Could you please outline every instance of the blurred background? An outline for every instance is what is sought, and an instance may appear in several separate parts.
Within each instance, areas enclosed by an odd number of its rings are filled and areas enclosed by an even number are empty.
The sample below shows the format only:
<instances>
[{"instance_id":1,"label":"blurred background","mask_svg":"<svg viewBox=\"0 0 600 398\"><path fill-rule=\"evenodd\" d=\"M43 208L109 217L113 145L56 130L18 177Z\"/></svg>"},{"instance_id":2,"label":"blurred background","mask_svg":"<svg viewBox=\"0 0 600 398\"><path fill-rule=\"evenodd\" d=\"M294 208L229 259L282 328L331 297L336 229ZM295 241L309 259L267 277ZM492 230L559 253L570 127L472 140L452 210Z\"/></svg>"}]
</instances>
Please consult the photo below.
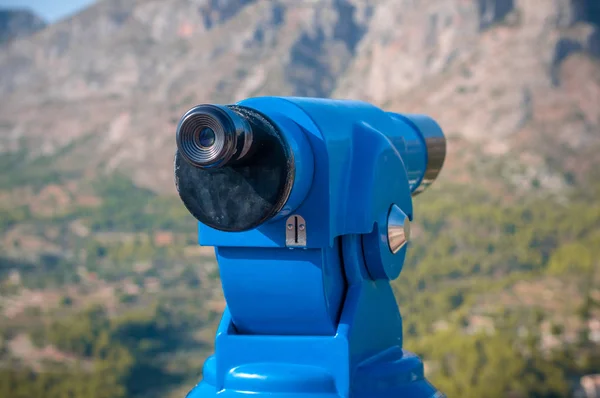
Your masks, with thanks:
<instances>
[{"instance_id":1,"label":"blurred background","mask_svg":"<svg viewBox=\"0 0 600 398\"><path fill-rule=\"evenodd\" d=\"M450 397L600 397L600 353L600 18L599 0L285 0L0 0L0 368L0 398L93 398L145 397L180 398L200 379L203 360L211 353L215 329L224 306L213 250L196 246L196 225L175 194L172 172L176 122L189 107L202 102L228 103L257 95L291 95L362 99L391 111L425 113L437 119L448 136L449 152L445 167L433 187L417 198L413 240L405 268L394 287L404 319L406 347L424 357L428 377Z\"/></svg>"}]
</instances>

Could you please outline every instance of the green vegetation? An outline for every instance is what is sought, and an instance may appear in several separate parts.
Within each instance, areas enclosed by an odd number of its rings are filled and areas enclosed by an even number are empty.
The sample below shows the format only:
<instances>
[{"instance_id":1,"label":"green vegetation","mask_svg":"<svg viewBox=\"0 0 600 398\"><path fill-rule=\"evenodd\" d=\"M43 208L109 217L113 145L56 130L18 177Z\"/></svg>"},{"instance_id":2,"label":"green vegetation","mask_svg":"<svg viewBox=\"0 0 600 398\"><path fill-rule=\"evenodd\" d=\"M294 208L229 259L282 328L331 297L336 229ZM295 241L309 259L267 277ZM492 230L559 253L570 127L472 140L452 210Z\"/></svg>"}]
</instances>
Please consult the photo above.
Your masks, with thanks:
<instances>
[{"instance_id":1,"label":"green vegetation","mask_svg":"<svg viewBox=\"0 0 600 398\"><path fill-rule=\"evenodd\" d=\"M600 204L575 201L564 207L552 201L537 199L530 202L510 206L484 201L463 206L450 195L436 195L437 189L417 204L415 212L423 229L413 242L401 276L395 283L397 297L402 308L411 312L419 308L430 308L421 300L439 302L434 308L432 316L425 323L440 319L450 311L469 304L468 298L469 294L486 292L493 288L507 287L519 280L540 278L546 276L566 277L578 282L584 282L600 276L598 260L600 256ZM428 333L427 327L418 327L415 331L419 334Z\"/></svg>"},{"instance_id":2,"label":"green vegetation","mask_svg":"<svg viewBox=\"0 0 600 398\"><path fill-rule=\"evenodd\" d=\"M187 375L180 372L167 372L160 367L160 355L168 352L172 352L181 347L193 348L199 344L189 337L189 324L179 322L160 306L147 311L130 314L114 319L109 318L102 307L94 307L74 316L67 321L57 321L45 329L35 331L31 337L38 345L51 344L64 352L77 357L81 361L74 369L64 369L41 373L11 369L0 371L0 397L24 397L36 394L46 397L73 397L104 398L125 397L133 395L147 396L149 392L172 385L178 385Z\"/></svg>"},{"instance_id":3,"label":"green vegetation","mask_svg":"<svg viewBox=\"0 0 600 398\"><path fill-rule=\"evenodd\" d=\"M126 177L117 174L98 180L94 185L95 192L104 199L101 207L93 211L89 218L89 223L94 231L137 231L170 230L191 232L194 226L194 222L190 220L189 214L176 198L159 197L150 191L136 186Z\"/></svg>"},{"instance_id":4,"label":"green vegetation","mask_svg":"<svg viewBox=\"0 0 600 398\"><path fill-rule=\"evenodd\" d=\"M26 224L43 234L47 228L59 227L62 235L60 244L66 248L62 254L40 252L37 261L10 258L0 252L0 294L14 288L2 283L8 276L11 270L18 269L23 287L35 289L50 288L81 281L77 271L78 265L83 265L88 271L97 273L100 278L110 281L120 280L132 274L134 264L145 261L155 264L167 264L180 257L183 245L195 242L195 223L177 198L169 197L161 197L148 190L136 186L128 179L118 174L97 179L92 185L93 192L102 198L102 204L96 208L82 208L73 206L59 216L47 217L33 215L28 206L21 206L9 209L0 208L0 234L19 224ZM172 233L185 234L188 238L163 247L157 247L152 240L151 234L158 231L168 231ZM80 218L93 233L104 234L105 239L96 239L97 235L81 238L69 233L68 223ZM72 250L75 257L65 255ZM153 267L148 273L154 272L158 275Z\"/></svg>"},{"instance_id":5,"label":"green vegetation","mask_svg":"<svg viewBox=\"0 0 600 398\"><path fill-rule=\"evenodd\" d=\"M600 189L578 193L564 202L539 197L507 204L473 188L438 184L415 201L415 233L403 272L393 284L404 319L406 348L424 357L429 379L451 397L564 397L581 375L600 369L600 347L589 339L584 321L599 317L598 288L600 281ZM211 291L218 290L218 268L200 273L199 259L184 256L184 246L195 243L195 222L177 199L159 197L119 175L99 179L92 188L103 200L99 209L74 209L64 218L35 219L25 207L8 213L2 228L30 222L43 233L48 226L60 226L60 244L74 253L72 257L43 254L35 261L23 262L6 257L0 258L0 293L10 296L17 287L6 280L12 270L19 269L22 286L38 289L55 288L68 284L87 286L90 273L98 280L115 287L115 298L110 317L104 308L81 306L84 298L61 292L55 312L27 311L25 317L0 330L0 397L20 398L26 396L100 398L165 396L170 390L185 385L192 386L200 374L202 360L213 348L198 341L211 341L219 314L203 305ZM10 340L24 331L39 349L51 346L70 358L36 372L11 355ZM83 221L93 232L88 237L73 237L63 225L76 219ZM172 243L165 245L157 244L152 235L160 230L174 233ZM149 277L160 281L159 291L152 294L143 289ZM555 346L547 346L548 335L559 341ZM550 293L536 293L536 289L547 289ZM578 336L573 342L564 336Z\"/></svg>"},{"instance_id":6,"label":"green vegetation","mask_svg":"<svg viewBox=\"0 0 600 398\"><path fill-rule=\"evenodd\" d=\"M424 227L413 243L402 274L393 285L404 317L406 345L421 355L432 367L429 378L450 396L473 397L482 396L557 397L566 396L571 384L580 375L597 371L600 358L600 346L589 341L585 321L600 314L600 303L593 300L592 290L600 285L600 204L592 202L584 195L574 196L567 206L551 200L535 199L509 205L487 199L462 205L452 187L437 187L416 201L417 223ZM530 283L532 287L543 286L546 281L557 281L560 290L543 299L539 299L535 307L503 300L503 292L509 297L518 283ZM563 335L565 328L578 328L579 340L573 346L563 342L557 348L541 350L541 326L546 319L561 326L550 330ZM475 316L490 322L492 331L466 333ZM579 319L580 325L569 324L564 320L575 315ZM568 352L586 360L574 361L564 356ZM445 321L444 329L436 330L439 321ZM519 332L519 328L528 331L524 338ZM487 304L482 304L484 297L491 297Z\"/></svg>"},{"instance_id":7,"label":"green vegetation","mask_svg":"<svg viewBox=\"0 0 600 398\"><path fill-rule=\"evenodd\" d=\"M115 377L115 371L100 363L92 374L80 370L66 371L51 371L43 373L36 373L30 370L17 371L13 370L0 370L0 397L21 398L27 398L34 396L49 398L78 397L103 398L117 398L126 397L126 392Z\"/></svg>"},{"instance_id":8,"label":"green vegetation","mask_svg":"<svg viewBox=\"0 0 600 398\"><path fill-rule=\"evenodd\" d=\"M3 172L0 175L0 189L9 189L24 186L31 186L38 189L48 184L56 183L60 183L80 176L80 172L66 169L61 169L55 166L61 159L70 154L77 148L81 146L85 149L85 143L93 138L93 133L72 141L68 144L50 155L41 155L34 158L28 149L28 145L22 140L19 151L4 153L0 157L0 168Z\"/></svg>"},{"instance_id":9,"label":"green vegetation","mask_svg":"<svg viewBox=\"0 0 600 398\"><path fill-rule=\"evenodd\" d=\"M429 337L427 343L422 343L423 350L427 350L426 358L436 358L433 364L437 366L432 379L436 386L449 397L483 397L564 397L569 395L569 385L564 376L564 371L552 361L545 358L533 344L526 356L521 353L516 341L508 334L487 334L465 335L457 331L444 331Z\"/></svg>"},{"instance_id":10,"label":"green vegetation","mask_svg":"<svg viewBox=\"0 0 600 398\"><path fill-rule=\"evenodd\" d=\"M24 287L34 289L52 288L72 283L77 283L80 279L76 272L75 264L58 255L50 254L41 254L37 263L21 260L17 261L0 255L0 294L6 293L6 288L11 285L7 286L1 282L10 276L11 270L19 270L20 283Z\"/></svg>"},{"instance_id":11,"label":"green vegetation","mask_svg":"<svg viewBox=\"0 0 600 398\"><path fill-rule=\"evenodd\" d=\"M30 217L30 212L28 207L24 206L20 206L9 210L0 208L0 231L6 230L10 227L24 221L28 220Z\"/></svg>"}]
</instances>

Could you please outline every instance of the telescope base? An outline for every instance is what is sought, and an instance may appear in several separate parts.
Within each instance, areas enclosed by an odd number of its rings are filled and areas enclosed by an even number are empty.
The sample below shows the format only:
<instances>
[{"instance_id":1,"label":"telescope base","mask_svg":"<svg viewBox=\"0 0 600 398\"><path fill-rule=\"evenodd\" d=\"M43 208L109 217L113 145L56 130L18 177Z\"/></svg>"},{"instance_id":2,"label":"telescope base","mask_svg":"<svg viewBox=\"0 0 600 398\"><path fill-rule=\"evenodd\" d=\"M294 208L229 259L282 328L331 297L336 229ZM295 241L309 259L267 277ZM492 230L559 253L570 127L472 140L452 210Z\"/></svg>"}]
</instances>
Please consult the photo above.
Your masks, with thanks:
<instances>
[{"instance_id":1,"label":"telescope base","mask_svg":"<svg viewBox=\"0 0 600 398\"><path fill-rule=\"evenodd\" d=\"M280 363L265 363L249 364L231 370L225 379L223 388L216 389L216 365L214 357L209 357L204 366L204 380L189 392L186 398L239 398L251 396L257 398L402 398L444 398L445 396L434 387L422 376L423 365L420 359L412 353L404 351L400 358L395 358L394 351L377 357L381 358L369 361L358 367L349 390L349 395L340 395L337 390L334 378L324 369L311 366Z\"/></svg>"}]
</instances>

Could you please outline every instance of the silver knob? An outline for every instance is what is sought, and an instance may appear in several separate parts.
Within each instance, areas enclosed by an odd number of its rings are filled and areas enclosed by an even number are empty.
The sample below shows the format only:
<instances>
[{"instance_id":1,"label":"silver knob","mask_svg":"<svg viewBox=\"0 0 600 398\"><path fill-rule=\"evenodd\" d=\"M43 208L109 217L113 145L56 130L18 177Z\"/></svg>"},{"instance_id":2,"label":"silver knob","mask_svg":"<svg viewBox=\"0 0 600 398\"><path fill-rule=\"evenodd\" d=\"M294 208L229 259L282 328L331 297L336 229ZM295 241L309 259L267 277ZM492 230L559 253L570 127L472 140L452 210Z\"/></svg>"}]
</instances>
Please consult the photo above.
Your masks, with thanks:
<instances>
[{"instance_id":1,"label":"silver knob","mask_svg":"<svg viewBox=\"0 0 600 398\"><path fill-rule=\"evenodd\" d=\"M388 215L388 224L387 228L388 242L389 247L392 253L395 254L407 243L410 238L410 221L407 215L396 205L393 204Z\"/></svg>"}]
</instances>

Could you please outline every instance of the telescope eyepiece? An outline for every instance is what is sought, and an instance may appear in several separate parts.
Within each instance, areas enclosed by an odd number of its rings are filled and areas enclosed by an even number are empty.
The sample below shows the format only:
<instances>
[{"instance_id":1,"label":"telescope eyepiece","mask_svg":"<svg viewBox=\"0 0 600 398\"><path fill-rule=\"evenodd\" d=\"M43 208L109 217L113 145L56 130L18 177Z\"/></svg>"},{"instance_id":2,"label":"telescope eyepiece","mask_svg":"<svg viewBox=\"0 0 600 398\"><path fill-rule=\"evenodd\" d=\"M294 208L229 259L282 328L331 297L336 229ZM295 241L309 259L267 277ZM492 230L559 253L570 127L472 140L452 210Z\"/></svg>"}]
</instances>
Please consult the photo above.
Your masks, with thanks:
<instances>
[{"instance_id":1,"label":"telescope eyepiece","mask_svg":"<svg viewBox=\"0 0 600 398\"><path fill-rule=\"evenodd\" d=\"M176 141L179 152L188 163L199 168L213 168L222 167L230 162L242 159L248 152L252 144L253 136L252 129L248 121L234 110L224 106L206 104L197 106L189 110L181 119L176 131Z\"/></svg>"},{"instance_id":2,"label":"telescope eyepiece","mask_svg":"<svg viewBox=\"0 0 600 398\"><path fill-rule=\"evenodd\" d=\"M221 105L205 104L194 107L183 115L177 127L176 136L177 149L174 164L175 184L180 197L188 210L196 219L208 226L221 231L236 232L252 229L273 218L283 209L291 194L295 176L295 158L290 145L279 127L264 115L253 109L238 105Z\"/></svg>"}]
</instances>

